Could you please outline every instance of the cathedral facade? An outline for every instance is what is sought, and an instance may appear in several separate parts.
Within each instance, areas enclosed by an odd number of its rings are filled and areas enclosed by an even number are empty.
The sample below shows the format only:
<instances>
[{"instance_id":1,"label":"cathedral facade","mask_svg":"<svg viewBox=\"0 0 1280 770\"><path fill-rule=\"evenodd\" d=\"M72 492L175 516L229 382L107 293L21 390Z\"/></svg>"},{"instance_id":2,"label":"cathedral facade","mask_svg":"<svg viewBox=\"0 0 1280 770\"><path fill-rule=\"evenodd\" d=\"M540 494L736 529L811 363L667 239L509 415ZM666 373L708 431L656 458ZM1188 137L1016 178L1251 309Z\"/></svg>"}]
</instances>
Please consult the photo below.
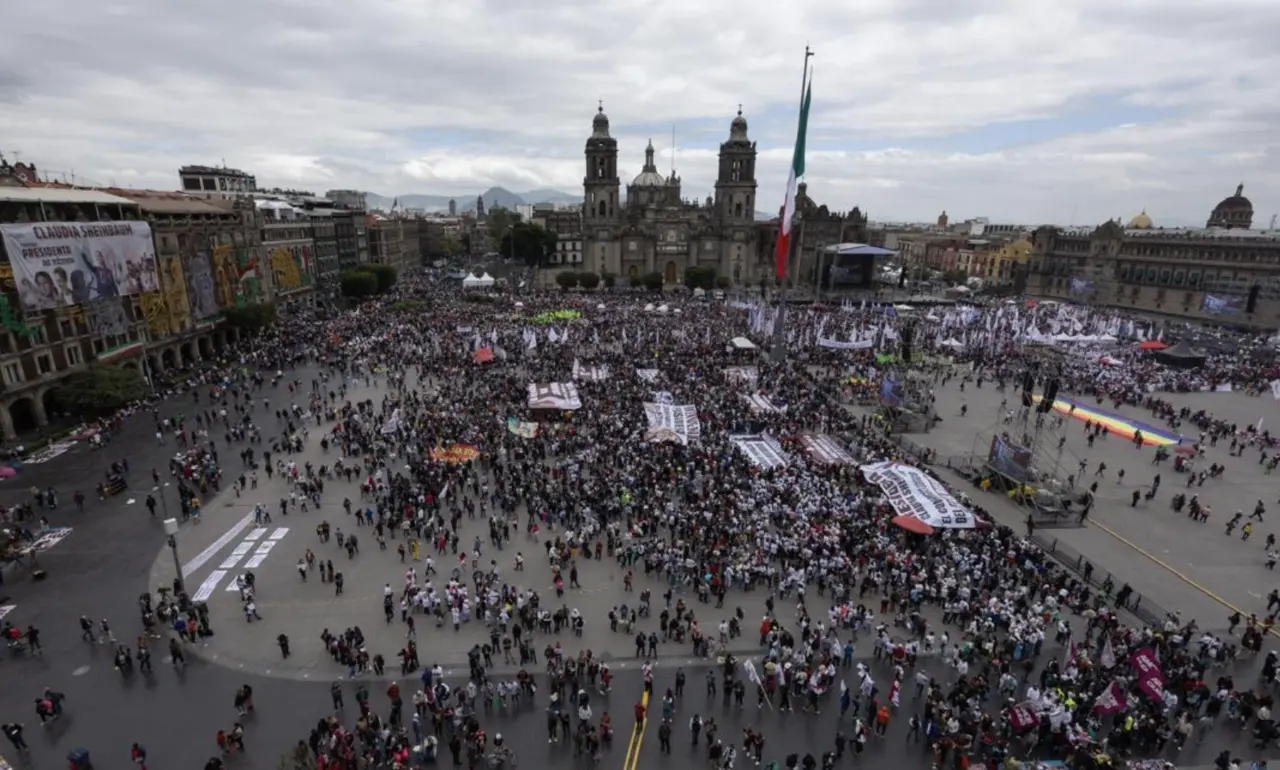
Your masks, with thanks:
<instances>
[{"instance_id":1,"label":"cathedral facade","mask_svg":"<svg viewBox=\"0 0 1280 770\"><path fill-rule=\"evenodd\" d=\"M618 143L609 133L609 121L601 106L594 118L585 150L583 229L583 257L585 270L637 280L646 273L661 272L667 284L680 283L687 266L710 266L736 284L757 280L761 229L755 225L757 145L748 138L748 125L741 112L731 121L728 139L720 145L718 173L713 195L701 202L682 198L681 181L674 171L665 178L656 167L652 142L646 149L643 169L626 187L624 199L618 172Z\"/></svg>"}]
</instances>

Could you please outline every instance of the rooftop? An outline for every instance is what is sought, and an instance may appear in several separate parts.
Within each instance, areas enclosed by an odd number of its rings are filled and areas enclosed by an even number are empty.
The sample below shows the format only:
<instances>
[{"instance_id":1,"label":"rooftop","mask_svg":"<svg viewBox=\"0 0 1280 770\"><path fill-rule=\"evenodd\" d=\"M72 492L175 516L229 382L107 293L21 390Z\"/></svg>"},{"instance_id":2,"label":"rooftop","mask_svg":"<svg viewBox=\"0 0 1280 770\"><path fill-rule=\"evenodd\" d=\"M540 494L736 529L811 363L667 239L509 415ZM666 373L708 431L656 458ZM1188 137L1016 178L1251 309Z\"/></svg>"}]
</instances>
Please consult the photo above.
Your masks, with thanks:
<instances>
[{"instance_id":1,"label":"rooftop","mask_svg":"<svg viewBox=\"0 0 1280 770\"><path fill-rule=\"evenodd\" d=\"M149 190L137 190L118 188L105 188L105 192L133 201L145 212L161 214L210 214L223 215L232 213L228 210L214 205L199 198L181 193Z\"/></svg>"},{"instance_id":2,"label":"rooftop","mask_svg":"<svg viewBox=\"0 0 1280 770\"><path fill-rule=\"evenodd\" d=\"M238 169L221 166L187 165L179 169L179 174L200 174L217 175L242 178L252 178L253 175Z\"/></svg>"},{"instance_id":3,"label":"rooftop","mask_svg":"<svg viewBox=\"0 0 1280 770\"><path fill-rule=\"evenodd\" d=\"M135 206L140 205L134 200L98 190L41 187L39 188L0 188L0 201L24 203L62 203Z\"/></svg>"}]
</instances>

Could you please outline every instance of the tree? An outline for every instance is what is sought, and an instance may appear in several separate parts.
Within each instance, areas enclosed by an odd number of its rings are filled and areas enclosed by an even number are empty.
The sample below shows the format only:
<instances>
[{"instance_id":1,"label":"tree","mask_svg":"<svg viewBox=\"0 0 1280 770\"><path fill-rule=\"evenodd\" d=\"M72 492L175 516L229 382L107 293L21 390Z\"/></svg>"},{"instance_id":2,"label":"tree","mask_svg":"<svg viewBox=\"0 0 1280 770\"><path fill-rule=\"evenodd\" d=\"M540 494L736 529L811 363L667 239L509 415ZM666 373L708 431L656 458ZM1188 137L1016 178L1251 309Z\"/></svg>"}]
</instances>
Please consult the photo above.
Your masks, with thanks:
<instances>
[{"instance_id":1,"label":"tree","mask_svg":"<svg viewBox=\"0 0 1280 770\"><path fill-rule=\"evenodd\" d=\"M578 274L578 283L583 289L594 290L599 286L601 279L599 275L593 272L582 272Z\"/></svg>"},{"instance_id":2,"label":"tree","mask_svg":"<svg viewBox=\"0 0 1280 770\"><path fill-rule=\"evenodd\" d=\"M61 403L71 412L84 416L94 416L113 412L147 397L150 389L137 368L94 364L85 369L71 374L59 387L58 392Z\"/></svg>"},{"instance_id":3,"label":"tree","mask_svg":"<svg viewBox=\"0 0 1280 770\"><path fill-rule=\"evenodd\" d=\"M964 270L958 269L952 269L943 272L943 280L949 285L956 285L963 284L968 280L968 275Z\"/></svg>"},{"instance_id":4,"label":"tree","mask_svg":"<svg viewBox=\"0 0 1280 770\"><path fill-rule=\"evenodd\" d=\"M340 278L341 293L345 297L358 300L366 298L378 293L378 276L373 272L363 269L357 269L342 274Z\"/></svg>"},{"instance_id":5,"label":"tree","mask_svg":"<svg viewBox=\"0 0 1280 770\"><path fill-rule=\"evenodd\" d=\"M255 333L268 327L275 322L277 315L277 309L274 303L269 302L247 305L240 307L228 308L223 311L223 317L228 326L251 333Z\"/></svg>"},{"instance_id":6,"label":"tree","mask_svg":"<svg viewBox=\"0 0 1280 770\"><path fill-rule=\"evenodd\" d=\"M728 276L719 276L715 278L715 287L721 290L726 290L730 288L732 284L732 282Z\"/></svg>"},{"instance_id":7,"label":"tree","mask_svg":"<svg viewBox=\"0 0 1280 770\"><path fill-rule=\"evenodd\" d=\"M557 239L555 234L535 224L519 222L512 226L507 234L502 237L500 244L500 252L502 256L519 260L530 266L538 266L544 264L548 255L555 251Z\"/></svg>"},{"instance_id":8,"label":"tree","mask_svg":"<svg viewBox=\"0 0 1280 770\"><path fill-rule=\"evenodd\" d=\"M485 220L490 238L494 242L501 242L505 244L505 239L511 230L522 223L522 218L519 213L502 208L496 208L487 212ZM501 253L505 256L510 256L510 252L504 248Z\"/></svg>"},{"instance_id":9,"label":"tree","mask_svg":"<svg viewBox=\"0 0 1280 770\"><path fill-rule=\"evenodd\" d=\"M608 272L604 272L601 276L602 282L606 289L613 289L616 283L616 276Z\"/></svg>"},{"instance_id":10,"label":"tree","mask_svg":"<svg viewBox=\"0 0 1280 770\"><path fill-rule=\"evenodd\" d=\"M556 275L555 281L563 290L567 291L578 285L579 279L578 273L571 271L562 271Z\"/></svg>"},{"instance_id":11,"label":"tree","mask_svg":"<svg viewBox=\"0 0 1280 770\"><path fill-rule=\"evenodd\" d=\"M374 263L368 263L357 269L372 274L376 280L375 294L383 294L390 290L394 285L397 279L397 270L392 266Z\"/></svg>"},{"instance_id":12,"label":"tree","mask_svg":"<svg viewBox=\"0 0 1280 770\"><path fill-rule=\"evenodd\" d=\"M684 285L690 289L698 289L709 290L714 287L716 272L715 268L705 265L689 265L684 272Z\"/></svg>"},{"instance_id":13,"label":"tree","mask_svg":"<svg viewBox=\"0 0 1280 770\"><path fill-rule=\"evenodd\" d=\"M665 282L664 275L660 272L656 271L644 274L641 279L641 284L651 291L661 291Z\"/></svg>"}]
</instances>

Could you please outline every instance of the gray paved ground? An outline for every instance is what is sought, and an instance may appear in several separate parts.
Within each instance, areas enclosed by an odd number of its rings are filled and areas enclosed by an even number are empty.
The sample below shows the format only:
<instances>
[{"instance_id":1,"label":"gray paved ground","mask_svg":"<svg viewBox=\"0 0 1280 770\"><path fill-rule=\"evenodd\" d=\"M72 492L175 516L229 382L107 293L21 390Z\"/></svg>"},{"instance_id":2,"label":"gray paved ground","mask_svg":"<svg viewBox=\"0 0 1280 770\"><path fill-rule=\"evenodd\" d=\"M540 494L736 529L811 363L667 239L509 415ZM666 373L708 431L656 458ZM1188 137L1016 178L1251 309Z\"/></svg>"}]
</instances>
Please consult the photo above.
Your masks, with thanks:
<instances>
[{"instance_id":1,"label":"gray paved ground","mask_svg":"<svg viewBox=\"0 0 1280 770\"><path fill-rule=\"evenodd\" d=\"M409 562L401 564L396 548L400 541L389 539L387 550L379 553L371 531L357 528L341 506L344 496L359 501L358 483L327 482L322 506L304 514L278 515L278 501L289 492L286 482L259 474L259 488L238 499L228 490L207 507L200 526L187 528L178 539L190 594L208 599L219 632L200 653L229 668L304 679L329 677L340 672L318 641L323 628L335 633L358 625L369 641L368 649L391 663L405 642L407 630L398 617L386 624L382 601L385 584L400 592ZM634 607L643 587L653 590L654 617L640 620L636 630L655 631L666 585L657 575L646 579L641 568L635 570L634 593L624 592L623 571L614 560L578 560L580 589L568 589L563 600L555 600L551 571L541 541L520 535L502 552L493 552L488 543L485 520L462 518L459 544L469 546L478 535L484 544L484 560L495 559L505 579L538 592L547 606L577 608L586 620L581 639L566 632L557 637L567 650L589 649L607 658L637 664L633 633L611 632L606 618L610 609L625 602ZM465 668L467 651L489 639L484 625L474 620L456 634L450 624L438 630L429 615L414 616L422 662ZM730 651L754 651L754 632L765 612L766 592L731 591L721 610L685 595L704 629L712 632L740 608L745 616L743 636L729 644ZM313 573L303 583L295 565L309 547L320 560L330 560L345 579L343 596ZM257 580L257 605L262 621L246 622L233 580L250 564ZM321 521L359 536L360 552L350 560L334 539L321 544L315 528ZM323 455L319 443L322 432L313 428L304 453L292 457L297 462L332 463L337 454ZM169 582L175 573L171 553L161 548L152 567L152 582ZM274 521L258 529L245 519L256 502L269 504ZM661 643L659 656L690 663L691 644ZM440 589L458 560L453 554L433 555L440 575L433 580ZM282 631L294 641L290 659L284 660L275 640ZM352 399L382 398L385 389L356 387ZM794 618L794 605L779 600L775 609L784 624ZM513 568L516 551L525 555L525 571L517 573ZM924 616L937 624L941 614L927 607ZM426 550L416 564L419 576L424 572ZM228 457L228 473L240 460ZM537 640L536 650L556 640Z\"/></svg>"},{"instance_id":2,"label":"gray paved ground","mask_svg":"<svg viewBox=\"0 0 1280 770\"><path fill-rule=\"evenodd\" d=\"M6 589L16 607L9 619L22 624L33 623L43 629L44 658L6 655L0 663L0 719L25 721L32 767L58 767L72 747L88 747L99 767L125 766L130 742L139 740L149 749L149 767L197 766L214 753L213 734L233 721L232 696L239 684L252 684L259 711L248 726L248 753L233 761L238 769L275 770L278 757L331 709L328 675L311 682L234 670L196 658L183 670L174 670L157 655L154 674L125 677L112 669L106 647L81 641L75 619L81 613L110 618L118 636L127 642L138 632L136 596L173 577L159 522L149 520L143 507L119 496L102 504L92 499L83 515L65 505L51 516L55 523L75 526L75 534L41 557L50 577L39 584L11 571ZM655 719L644 733L636 766L661 763L679 770L705 767L704 756L689 747L688 718L695 712L716 718L726 739L738 738L744 725L757 725L767 735L765 762L783 759L789 752L821 752L831 746L837 723L832 708L825 705L822 716L783 715L748 704L741 712L707 701L703 687L705 669L688 666L689 688L677 711L672 756L659 758ZM66 492L98 478L107 460L125 454L133 460L135 479L153 466L163 468L166 452L154 446L148 419L132 423L110 451L75 455L24 471L23 480L48 481ZM481 722L489 732L502 731L519 750L523 767L561 767L571 762L569 747L545 743L545 721L538 707L528 707L519 715L484 715ZM619 729L615 744L602 760L605 766L619 766L626 752L632 707L639 696L639 676L620 670L612 695L594 700L596 711L610 710ZM188 562L222 534L249 506L225 499L213 502L202 525L187 527L180 536L182 555ZM315 513L302 526L276 521L291 530L271 552L260 571L279 561L279 579L266 576L262 587L268 596L296 577L286 569L313 536ZM904 741L907 697L887 739L872 743L866 756L895 767L928 766L928 759ZM1181 767L1206 765L1223 746L1253 758L1236 731L1222 727L1205 744L1178 757ZM68 694L67 714L44 730L31 712L31 698L47 685ZM243 622L232 604L215 613L218 645ZM248 527L203 565L195 586L251 531ZM680 658L670 658L655 670L658 693L672 684ZM22 487L0 487L0 502L11 503L26 497ZM373 686L373 705L385 716L388 705L380 687ZM365 613L371 633L381 609L372 601ZM1257 666L1243 661L1235 672L1240 679L1251 678ZM344 683L349 713L356 684ZM18 761L6 743L0 753L17 766ZM934 674L945 674L932 659L924 661ZM879 680L888 676L883 666L872 664ZM169 404L167 414L186 407Z\"/></svg>"},{"instance_id":3,"label":"gray paved ground","mask_svg":"<svg viewBox=\"0 0 1280 770\"><path fill-rule=\"evenodd\" d=\"M1154 448L1135 449L1133 443L1113 436L1087 447L1084 422L1068 418L1063 429L1068 440L1059 467L1062 476L1076 472L1077 457L1090 463L1082 484L1088 486L1100 461L1108 467L1097 491L1097 502L1087 528L1055 530L1050 534L1167 609L1181 611L1184 619L1197 618L1202 628L1225 627L1229 604L1246 612L1263 612L1266 594L1277 585L1277 576L1263 568L1265 535L1280 531L1280 476L1265 477L1256 450L1239 457L1228 457L1228 441L1208 450L1204 465L1215 462L1228 466L1226 475L1192 490L1215 511L1208 524L1198 524L1170 509L1172 496L1185 490L1187 475L1174 473L1171 462L1153 466ZM910 441L936 449L940 460L971 454L977 435L984 447L999 420L1002 395L989 383L979 390L970 383L962 394L955 380L936 391L942 423L926 434L909 434ZM1260 417L1273 429L1280 428L1280 403L1268 397L1254 398L1235 393L1200 393L1192 394L1161 394L1166 401L1245 424L1255 424ZM1248 543L1223 534L1224 521L1238 508L1249 514L1259 498L1270 509ZM996 505L996 497L972 489L971 496L1012 526L1021 526L1023 515L1013 505ZM1135 487L1147 491L1156 472L1163 477L1156 499L1131 507L1131 494ZM1165 429L1146 409L1106 404L1106 409ZM1041 467L1055 467L1056 450L1034 462ZM1057 434L1041 444L1056 448ZM1126 470L1124 482L1118 483L1117 470ZM962 404L969 405L966 418L959 415Z\"/></svg>"}]
</instances>

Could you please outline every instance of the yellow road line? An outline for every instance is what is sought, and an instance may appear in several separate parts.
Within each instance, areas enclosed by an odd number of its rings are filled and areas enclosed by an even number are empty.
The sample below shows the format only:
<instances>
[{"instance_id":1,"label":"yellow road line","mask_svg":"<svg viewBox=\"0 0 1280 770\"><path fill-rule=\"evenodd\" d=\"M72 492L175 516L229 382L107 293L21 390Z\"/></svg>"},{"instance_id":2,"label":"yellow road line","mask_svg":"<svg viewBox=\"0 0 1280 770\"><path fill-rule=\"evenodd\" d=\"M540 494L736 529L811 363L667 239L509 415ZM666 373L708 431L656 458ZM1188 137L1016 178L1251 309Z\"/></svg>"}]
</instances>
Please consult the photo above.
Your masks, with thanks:
<instances>
[{"instance_id":1,"label":"yellow road line","mask_svg":"<svg viewBox=\"0 0 1280 770\"><path fill-rule=\"evenodd\" d=\"M1211 599L1232 611L1246 618L1252 613L1245 611L1194 580L1166 562L1100 522L1095 518L1090 518L1090 524L1097 527L1115 539L1166 570L1174 576ZM1272 628L1271 634L1280 637L1280 630Z\"/></svg>"},{"instance_id":2,"label":"yellow road line","mask_svg":"<svg viewBox=\"0 0 1280 770\"><path fill-rule=\"evenodd\" d=\"M634 725L628 745L627 752L624 758L623 770L633 770L637 766L645 730L648 724L647 710L651 694L646 690L642 693L641 705L646 715L644 721Z\"/></svg>"}]
</instances>

